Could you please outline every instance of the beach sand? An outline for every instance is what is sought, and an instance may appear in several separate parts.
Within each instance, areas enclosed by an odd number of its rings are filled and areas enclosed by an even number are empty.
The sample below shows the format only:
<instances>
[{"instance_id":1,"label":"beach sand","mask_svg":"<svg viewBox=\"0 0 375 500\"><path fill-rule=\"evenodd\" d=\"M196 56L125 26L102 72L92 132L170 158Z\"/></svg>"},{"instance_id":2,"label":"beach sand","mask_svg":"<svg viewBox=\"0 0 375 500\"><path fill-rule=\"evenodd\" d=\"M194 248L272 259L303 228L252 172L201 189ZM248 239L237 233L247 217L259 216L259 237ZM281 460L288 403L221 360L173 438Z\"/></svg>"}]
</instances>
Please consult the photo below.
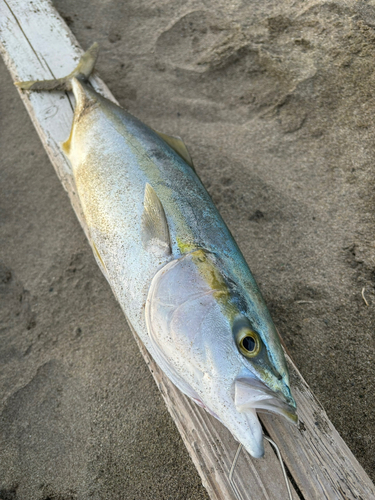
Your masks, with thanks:
<instances>
[{"instance_id":1,"label":"beach sand","mask_svg":"<svg viewBox=\"0 0 375 500\"><path fill-rule=\"evenodd\" d=\"M85 50L95 41L102 47L96 68L122 106L157 130L183 138L191 153L197 170L243 252L259 284L275 322L295 362L345 441L373 480L375 476L375 342L374 114L375 9L364 2L252 2L197 1L85 2L58 0L53 2ZM1 160L0 207L0 500L138 499L208 499L205 490L136 345L117 302L97 266L89 246L6 69L1 62L0 123Z\"/></svg>"}]
</instances>

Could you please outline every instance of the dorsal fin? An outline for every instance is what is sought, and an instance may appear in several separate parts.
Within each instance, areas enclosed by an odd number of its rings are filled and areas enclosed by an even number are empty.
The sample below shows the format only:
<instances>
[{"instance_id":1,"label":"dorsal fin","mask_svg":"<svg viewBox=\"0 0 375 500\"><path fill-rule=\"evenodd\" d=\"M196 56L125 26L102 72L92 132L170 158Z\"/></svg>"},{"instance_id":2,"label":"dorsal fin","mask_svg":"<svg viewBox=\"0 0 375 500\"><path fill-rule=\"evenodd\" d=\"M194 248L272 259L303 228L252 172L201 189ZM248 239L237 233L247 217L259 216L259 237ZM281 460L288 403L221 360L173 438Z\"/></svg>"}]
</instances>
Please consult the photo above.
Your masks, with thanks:
<instances>
[{"instance_id":1,"label":"dorsal fin","mask_svg":"<svg viewBox=\"0 0 375 500\"><path fill-rule=\"evenodd\" d=\"M169 229L165 214L164 209L157 195L152 187L147 182L146 184L144 198L144 210L142 216L142 241L145 249L153 253L163 256L170 255L171 249Z\"/></svg>"},{"instance_id":2,"label":"dorsal fin","mask_svg":"<svg viewBox=\"0 0 375 500\"><path fill-rule=\"evenodd\" d=\"M191 157L187 148L185 144L180 137L170 136L155 130L155 131L159 136L161 138L190 166L195 171L194 165Z\"/></svg>"}]
</instances>

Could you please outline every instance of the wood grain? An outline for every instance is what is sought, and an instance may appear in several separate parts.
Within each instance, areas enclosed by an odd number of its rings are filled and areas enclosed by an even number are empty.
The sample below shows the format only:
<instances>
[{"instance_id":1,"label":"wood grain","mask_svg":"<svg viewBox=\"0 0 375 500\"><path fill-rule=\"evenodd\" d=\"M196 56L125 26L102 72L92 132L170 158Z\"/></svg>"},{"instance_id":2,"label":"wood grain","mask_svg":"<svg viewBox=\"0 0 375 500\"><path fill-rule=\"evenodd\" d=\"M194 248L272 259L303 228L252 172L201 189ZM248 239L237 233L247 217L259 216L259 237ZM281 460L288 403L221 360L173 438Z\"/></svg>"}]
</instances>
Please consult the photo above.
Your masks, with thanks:
<instances>
[{"instance_id":1,"label":"wood grain","mask_svg":"<svg viewBox=\"0 0 375 500\"><path fill-rule=\"evenodd\" d=\"M293 499L375 499L375 487L337 432L290 358L287 356L292 382L292 391L297 402L301 422L298 428L281 419L267 414L261 417L266 430L278 445L294 482ZM15 0L0 0L0 50L14 80L44 79L65 76L73 69L82 51L69 29L49 1L41 0L30 2ZM155 364L136 335L133 331L141 351L207 490L212 499L236 499L228 480L229 470L238 445L226 428L178 391ZM69 136L73 115L74 97L58 93L19 93L26 107L59 178L68 194L76 214L86 235L87 231L68 163L59 145ZM279 463L270 445L265 442L265 459L254 460L242 451L235 473L235 480L243 500L286 499L287 494ZM90 81L94 88L112 101L116 101L102 80L95 73Z\"/></svg>"}]
</instances>

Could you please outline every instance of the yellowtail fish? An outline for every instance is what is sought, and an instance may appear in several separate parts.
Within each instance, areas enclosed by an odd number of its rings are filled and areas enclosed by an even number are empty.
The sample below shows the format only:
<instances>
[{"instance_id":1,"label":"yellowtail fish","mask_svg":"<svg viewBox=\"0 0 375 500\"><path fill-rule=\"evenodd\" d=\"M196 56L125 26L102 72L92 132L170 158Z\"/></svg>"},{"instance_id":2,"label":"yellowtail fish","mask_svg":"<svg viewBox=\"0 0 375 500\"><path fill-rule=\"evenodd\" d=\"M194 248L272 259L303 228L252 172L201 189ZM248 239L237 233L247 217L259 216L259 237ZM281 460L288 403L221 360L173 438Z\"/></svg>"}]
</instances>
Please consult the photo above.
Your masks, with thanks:
<instances>
[{"instance_id":1,"label":"yellowtail fish","mask_svg":"<svg viewBox=\"0 0 375 500\"><path fill-rule=\"evenodd\" d=\"M261 457L264 453L262 428L256 412L273 412L297 423L296 405L291 393L287 366L276 329L258 287L242 254L194 169L191 158L184 143L179 139L155 131L121 108L97 93L87 82L96 60L98 48L95 43L82 58L78 66L68 77L52 81L16 83L20 88L28 90L73 90L76 102L70 138L61 146L71 165L79 198L89 231L89 239L97 262L113 290L128 320L158 365L178 388L222 422L253 457Z\"/></svg>"}]
</instances>

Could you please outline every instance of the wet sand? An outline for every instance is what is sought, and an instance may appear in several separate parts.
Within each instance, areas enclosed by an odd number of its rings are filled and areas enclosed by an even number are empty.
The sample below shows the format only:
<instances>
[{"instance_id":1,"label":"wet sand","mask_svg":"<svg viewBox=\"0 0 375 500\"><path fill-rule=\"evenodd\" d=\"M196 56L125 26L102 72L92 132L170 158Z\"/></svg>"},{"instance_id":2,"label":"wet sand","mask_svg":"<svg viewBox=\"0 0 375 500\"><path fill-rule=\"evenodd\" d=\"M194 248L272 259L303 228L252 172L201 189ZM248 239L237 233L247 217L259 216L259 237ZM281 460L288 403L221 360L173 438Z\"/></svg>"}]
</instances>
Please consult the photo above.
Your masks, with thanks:
<instances>
[{"instance_id":1,"label":"wet sand","mask_svg":"<svg viewBox=\"0 0 375 500\"><path fill-rule=\"evenodd\" d=\"M374 207L374 114L375 9L364 2L330 3L297 2L293 4L225 2L95 2L91 3L57 0L55 4L84 49L96 40L102 48L96 68L122 106L154 128L183 138L193 157L196 168L240 246L258 282L291 355L338 430L371 478L375 480L374 325L375 286ZM1 134L0 265L0 498L4 500L137 499L207 499L200 480L130 333L120 309L97 265L68 201L5 68L1 62L0 125Z\"/></svg>"}]
</instances>

